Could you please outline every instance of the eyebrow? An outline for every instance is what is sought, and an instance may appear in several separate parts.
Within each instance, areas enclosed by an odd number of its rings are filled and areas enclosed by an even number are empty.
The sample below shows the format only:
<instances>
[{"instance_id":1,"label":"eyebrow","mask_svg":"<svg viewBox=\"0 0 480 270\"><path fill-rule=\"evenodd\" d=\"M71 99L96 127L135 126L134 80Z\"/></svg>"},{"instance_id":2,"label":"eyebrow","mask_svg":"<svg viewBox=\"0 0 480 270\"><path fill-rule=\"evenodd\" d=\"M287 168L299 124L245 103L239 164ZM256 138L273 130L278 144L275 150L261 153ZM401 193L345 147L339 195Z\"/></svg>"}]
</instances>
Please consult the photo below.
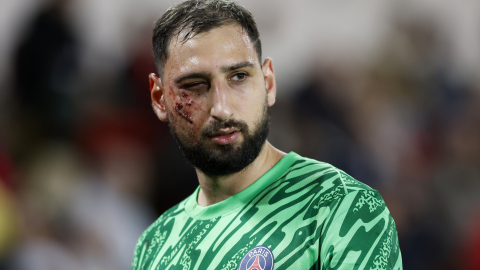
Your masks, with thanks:
<instances>
[{"instance_id":1,"label":"eyebrow","mask_svg":"<svg viewBox=\"0 0 480 270\"><path fill-rule=\"evenodd\" d=\"M174 79L175 84L180 84L183 80L195 78L199 78L208 79L212 77L212 74L209 72L191 72L193 73L188 73L180 76ZM230 66L224 66L220 68L221 72L223 72L223 73L235 70L242 68L248 67L252 68L256 66L253 63L248 61L243 61L245 62L240 62Z\"/></svg>"},{"instance_id":2,"label":"eyebrow","mask_svg":"<svg viewBox=\"0 0 480 270\"><path fill-rule=\"evenodd\" d=\"M221 67L221 71L223 72L227 72L242 68L247 67L253 68L254 66L253 62L245 61L243 62L237 63L231 66L227 66Z\"/></svg>"}]
</instances>

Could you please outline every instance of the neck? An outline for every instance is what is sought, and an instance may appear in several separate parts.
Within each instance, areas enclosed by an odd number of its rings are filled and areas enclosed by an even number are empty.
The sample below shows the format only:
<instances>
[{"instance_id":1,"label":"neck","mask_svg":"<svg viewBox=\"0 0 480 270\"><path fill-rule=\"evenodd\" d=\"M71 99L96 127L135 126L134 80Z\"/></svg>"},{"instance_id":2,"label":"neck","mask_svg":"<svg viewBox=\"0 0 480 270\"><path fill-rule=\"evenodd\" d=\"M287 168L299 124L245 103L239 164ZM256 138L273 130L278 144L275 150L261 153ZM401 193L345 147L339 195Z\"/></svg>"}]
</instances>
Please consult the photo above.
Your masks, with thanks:
<instances>
[{"instance_id":1,"label":"neck","mask_svg":"<svg viewBox=\"0 0 480 270\"><path fill-rule=\"evenodd\" d=\"M208 206L224 200L248 187L274 166L286 153L283 152L275 148L267 141L264 145L259 155L251 164L241 171L230 175L223 175L219 176L215 175L207 175L197 169L196 170L197 175L201 188L197 199L200 206Z\"/></svg>"}]
</instances>

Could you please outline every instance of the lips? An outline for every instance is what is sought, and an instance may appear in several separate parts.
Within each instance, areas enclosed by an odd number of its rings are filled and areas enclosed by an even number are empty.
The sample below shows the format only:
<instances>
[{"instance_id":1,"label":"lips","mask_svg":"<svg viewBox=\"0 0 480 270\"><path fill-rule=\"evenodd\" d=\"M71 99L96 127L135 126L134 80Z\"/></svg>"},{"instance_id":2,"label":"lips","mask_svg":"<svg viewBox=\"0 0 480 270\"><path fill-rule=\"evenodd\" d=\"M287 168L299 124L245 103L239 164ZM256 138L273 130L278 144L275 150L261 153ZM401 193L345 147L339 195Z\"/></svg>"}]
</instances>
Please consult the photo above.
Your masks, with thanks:
<instances>
[{"instance_id":1,"label":"lips","mask_svg":"<svg viewBox=\"0 0 480 270\"><path fill-rule=\"evenodd\" d=\"M214 143L221 145L225 145L230 144L236 141L241 132L235 129L222 129L218 131L209 136Z\"/></svg>"}]
</instances>

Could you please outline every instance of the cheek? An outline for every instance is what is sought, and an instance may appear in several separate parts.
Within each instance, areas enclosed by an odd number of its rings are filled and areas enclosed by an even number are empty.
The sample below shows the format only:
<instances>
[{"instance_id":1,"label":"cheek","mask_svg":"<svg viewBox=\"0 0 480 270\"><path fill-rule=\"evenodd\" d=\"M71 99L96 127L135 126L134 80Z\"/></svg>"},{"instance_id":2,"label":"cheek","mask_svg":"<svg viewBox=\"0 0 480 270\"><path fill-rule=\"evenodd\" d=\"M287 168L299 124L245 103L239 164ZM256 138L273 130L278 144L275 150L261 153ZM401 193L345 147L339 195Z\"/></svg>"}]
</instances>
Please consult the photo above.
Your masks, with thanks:
<instances>
[{"instance_id":1,"label":"cheek","mask_svg":"<svg viewBox=\"0 0 480 270\"><path fill-rule=\"evenodd\" d=\"M236 98L237 101L236 106L237 111L248 121L247 119L253 119L255 120L258 115L263 113L264 108L266 99L266 94L259 92L258 88L253 88L252 86L252 91L248 92L248 94L242 95Z\"/></svg>"},{"instance_id":2,"label":"cheek","mask_svg":"<svg viewBox=\"0 0 480 270\"><path fill-rule=\"evenodd\" d=\"M188 123L193 124L193 109L192 107L193 101L186 96L187 95L183 93L179 95L180 98L175 100L174 110L175 110L178 115L188 122Z\"/></svg>"},{"instance_id":3,"label":"cheek","mask_svg":"<svg viewBox=\"0 0 480 270\"><path fill-rule=\"evenodd\" d=\"M203 100L199 98L194 99L190 94L186 93L186 91L176 91L175 92L173 88L169 88L166 95L169 104L171 104L172 111L171 113L181 119L178 121L184 121L191 125L195 126L195 122L197 121L201 114L204 110L202 108L202 104Z\"/></svg>"}]
</instances>

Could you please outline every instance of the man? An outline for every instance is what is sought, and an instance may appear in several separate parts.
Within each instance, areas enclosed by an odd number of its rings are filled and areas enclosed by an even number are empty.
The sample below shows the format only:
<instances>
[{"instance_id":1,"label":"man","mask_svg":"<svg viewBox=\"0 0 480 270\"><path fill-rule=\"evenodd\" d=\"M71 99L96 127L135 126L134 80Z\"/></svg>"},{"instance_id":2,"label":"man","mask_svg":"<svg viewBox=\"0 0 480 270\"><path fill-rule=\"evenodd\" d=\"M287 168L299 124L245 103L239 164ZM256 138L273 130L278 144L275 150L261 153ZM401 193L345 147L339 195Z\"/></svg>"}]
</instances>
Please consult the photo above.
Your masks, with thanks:
<instances>
[{"instance_id":1,"label":"man","mask_svg":"<svg viewBox=\"0 0 480 270\"><path fill-rule=\"evenodd\" d=\"M158 220L147 229L137 242L132 269L240 269L245 270L304 269L401 269L402 265L395 224L379 193L331 165L302 157L292 152L287 154L275 148L266 140L268 133L268 108L275 103L276 87L272 59L262 61L259 34L251 14L241 6L227 0L189 0L170 8L156 23L153 36L153 48L158 74L149 75L153 108L160 120L168 122L171 130L183 153L195 168L200 185L192 195L160 216Z\"/></svg>"}]
</instances>

